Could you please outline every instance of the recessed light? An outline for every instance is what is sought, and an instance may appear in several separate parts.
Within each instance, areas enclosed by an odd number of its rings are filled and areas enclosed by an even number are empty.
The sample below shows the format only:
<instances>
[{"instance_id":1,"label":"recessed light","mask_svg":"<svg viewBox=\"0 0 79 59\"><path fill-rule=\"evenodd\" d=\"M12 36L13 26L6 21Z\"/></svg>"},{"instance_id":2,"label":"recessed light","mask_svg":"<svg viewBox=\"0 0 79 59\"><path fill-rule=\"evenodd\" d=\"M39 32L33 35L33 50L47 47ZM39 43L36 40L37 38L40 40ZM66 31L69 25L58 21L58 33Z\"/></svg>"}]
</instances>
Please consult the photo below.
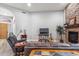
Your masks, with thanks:
<instances>
[{"instance_id":1,"label":"recessed light","mask_svg":"<svg viewBox=\"0 0 79 59\"><path fill-rule=\"evenodd\" d=\"M27 6L30 7L31 7L31 3L27 3Z\"/></svg>"}]
</instances>

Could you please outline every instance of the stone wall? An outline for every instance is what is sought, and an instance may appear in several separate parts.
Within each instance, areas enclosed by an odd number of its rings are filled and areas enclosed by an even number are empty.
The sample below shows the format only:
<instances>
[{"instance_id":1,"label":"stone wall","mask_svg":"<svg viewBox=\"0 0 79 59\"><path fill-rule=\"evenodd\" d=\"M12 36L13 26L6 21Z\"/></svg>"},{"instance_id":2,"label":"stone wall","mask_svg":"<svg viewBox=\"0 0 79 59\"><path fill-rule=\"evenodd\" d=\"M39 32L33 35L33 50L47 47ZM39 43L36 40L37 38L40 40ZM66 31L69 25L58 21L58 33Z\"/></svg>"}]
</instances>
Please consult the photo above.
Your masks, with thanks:
<instances>
[{"instance_id":1,"label":"stone wall","mask_svg":"<svg viewBox=\"0 0 79 59\"><path fill-rule=\"evenodd\" d=\"M79 24L79 3L72 3L70 4L69 4L67 8L65 10L65 14L66 22L69 23L71 19L71 18L76 17L76 24ZM68 44L68 33L69 31L78 32L78 44L79 42L79 27L76 28L72 26L74 28L66 28L66 41ZM74 23L73 25L75 25ZM75 20L75 19L74 18L74 20Z\"/></svg>"},{"instance_id":2,"label":"stone wall","mask_svg":"<svg viewBox=\"0 0 79 59\"><path fill-rule=\"evenodd\" d=\"M76 16L77 23L79 24L79 3L72 3L71 4L70 3L66 9L65 8L65 13L67 24L69 22L70 18L72 18Z\"/></svg>"}]
</instances>

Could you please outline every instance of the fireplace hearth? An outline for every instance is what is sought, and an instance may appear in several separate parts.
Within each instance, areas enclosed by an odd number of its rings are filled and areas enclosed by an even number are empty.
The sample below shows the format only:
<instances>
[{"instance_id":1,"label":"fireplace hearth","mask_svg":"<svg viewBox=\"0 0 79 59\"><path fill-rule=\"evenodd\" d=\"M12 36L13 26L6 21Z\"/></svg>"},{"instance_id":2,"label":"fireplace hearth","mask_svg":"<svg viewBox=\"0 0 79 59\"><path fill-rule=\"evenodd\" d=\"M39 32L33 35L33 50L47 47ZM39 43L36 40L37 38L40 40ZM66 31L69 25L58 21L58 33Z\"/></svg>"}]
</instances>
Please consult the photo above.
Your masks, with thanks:
<instances>
[{"instance_id":1,"label":"fireplace hearth","mask_svg":"<svg viewBox=\"0 0 79 59\"><path fill-rule=\"evenodd\" d=\"M68 41L71 43L78 43L78 32L69 31L68 34Z\"/></svg>"}]
</instances>

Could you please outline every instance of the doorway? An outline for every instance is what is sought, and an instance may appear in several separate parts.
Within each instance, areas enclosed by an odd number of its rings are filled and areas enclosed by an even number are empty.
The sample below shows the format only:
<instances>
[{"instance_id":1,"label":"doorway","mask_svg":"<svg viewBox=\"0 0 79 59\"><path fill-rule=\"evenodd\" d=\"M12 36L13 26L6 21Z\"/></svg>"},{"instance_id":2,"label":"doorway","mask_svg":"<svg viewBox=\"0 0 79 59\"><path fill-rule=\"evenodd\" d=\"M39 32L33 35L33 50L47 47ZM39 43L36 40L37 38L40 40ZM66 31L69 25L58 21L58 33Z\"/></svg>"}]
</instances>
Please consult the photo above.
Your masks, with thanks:
<instances>
[{"instance_id":1,"label":"doorway","mask_svg":"<svg viewBox=\"0 0 79 59\"><path fill-rule=\"evenodd\" d=\"M8 24L6 23L0 23L0 39L7 39L8 33Z\"/></svg>"}]
</instances>

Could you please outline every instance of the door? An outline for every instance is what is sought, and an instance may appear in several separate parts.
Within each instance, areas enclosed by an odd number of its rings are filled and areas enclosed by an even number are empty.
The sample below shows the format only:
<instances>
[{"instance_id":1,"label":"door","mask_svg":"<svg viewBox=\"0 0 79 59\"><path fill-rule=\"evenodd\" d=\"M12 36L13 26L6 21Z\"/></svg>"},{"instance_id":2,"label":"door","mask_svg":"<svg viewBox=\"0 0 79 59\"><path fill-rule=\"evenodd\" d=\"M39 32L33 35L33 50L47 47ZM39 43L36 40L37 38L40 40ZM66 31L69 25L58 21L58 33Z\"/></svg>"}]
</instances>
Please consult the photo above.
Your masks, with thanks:
<instances>
[{"instance_id":1,"label":"door","mask_svg":"<svg viewBox=\"0 0 79 59\"><path fill-rule=\"evenodd\" d=\"M0 39L7 39L8 33L8 24L4 23L0 23Z\"/></svg>"}]
</instances>

